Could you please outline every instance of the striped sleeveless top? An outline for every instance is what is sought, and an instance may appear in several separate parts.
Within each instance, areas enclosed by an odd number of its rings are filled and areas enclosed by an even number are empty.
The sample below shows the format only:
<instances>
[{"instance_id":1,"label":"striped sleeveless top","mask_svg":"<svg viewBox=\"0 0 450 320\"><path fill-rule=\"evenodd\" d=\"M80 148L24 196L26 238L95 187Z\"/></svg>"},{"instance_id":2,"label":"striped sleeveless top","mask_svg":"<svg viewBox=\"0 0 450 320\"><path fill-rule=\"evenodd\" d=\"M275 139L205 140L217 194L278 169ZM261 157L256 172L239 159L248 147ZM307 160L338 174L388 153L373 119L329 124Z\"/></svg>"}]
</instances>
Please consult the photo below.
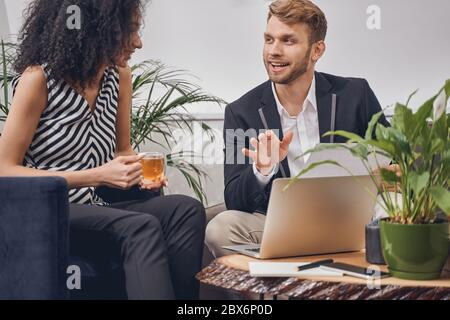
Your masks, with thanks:
<instances>
[{"instance_id":1,"label":"striped sleeveless top","mask_svg":"<svg viewBox=\"0 0 450 320\"><path fill-rule=\"evenodd\" d=\"M24 158L24 166L41 170L58 171L76 171L94 168L102 165L114 158L116 146L116 120L119 90L119 79L117 70L113 67L108 67L105 71L102 84L95 105L95 110L92 112L86 99L82 96L66 82L62 80L57 81L49 77L49 71L44 64L43 69L47 79L48 102L42 114L34 136ZM106 205L102 198L96 195L94 186L69 190L69 203ZM14 92L20 76L14 79L12 83Z\"/></svg>"}]
</instances>

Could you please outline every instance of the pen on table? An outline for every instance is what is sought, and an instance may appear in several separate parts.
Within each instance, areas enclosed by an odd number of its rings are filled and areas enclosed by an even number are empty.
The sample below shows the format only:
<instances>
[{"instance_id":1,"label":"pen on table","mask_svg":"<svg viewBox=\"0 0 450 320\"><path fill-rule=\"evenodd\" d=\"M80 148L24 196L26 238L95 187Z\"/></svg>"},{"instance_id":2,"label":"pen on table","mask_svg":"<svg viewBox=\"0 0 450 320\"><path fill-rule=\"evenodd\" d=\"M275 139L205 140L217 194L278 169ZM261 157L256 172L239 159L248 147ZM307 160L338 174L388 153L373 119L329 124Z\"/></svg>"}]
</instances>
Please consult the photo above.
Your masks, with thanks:
<instances>
[{"instance_id":1,"label":"pen on table","mask_svg":"<svg viewBox=\"0 0 450 320\"><path fill-rule=\"evenodd\" d=\"M320 260L315 262L300 266L298 266L298 271L301 271L318 267L321 265L331 263L335 262L334 261L333 259L323 259L325 260Z\"/></svg>"}]
</instances>

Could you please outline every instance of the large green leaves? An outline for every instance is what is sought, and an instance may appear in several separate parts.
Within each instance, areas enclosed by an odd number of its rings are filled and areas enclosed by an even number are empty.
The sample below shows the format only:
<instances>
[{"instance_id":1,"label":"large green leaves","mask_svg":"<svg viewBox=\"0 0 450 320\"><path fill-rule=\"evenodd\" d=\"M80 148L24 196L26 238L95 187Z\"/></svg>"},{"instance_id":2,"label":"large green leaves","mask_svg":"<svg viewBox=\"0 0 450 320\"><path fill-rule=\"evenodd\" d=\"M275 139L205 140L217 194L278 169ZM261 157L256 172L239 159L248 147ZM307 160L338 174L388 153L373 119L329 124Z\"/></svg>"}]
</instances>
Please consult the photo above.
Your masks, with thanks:
<instances>
[{"instance_id":1,"label":"large green leaves","mask_svg":"<svg viewBox=\"0 0 450 320\"><path fill-rule=\"evenodd\" d=\"M377 141L385 143L386 147L388 147L390 151L389 153L396 159L401 159L403 155L411 155L411 148L408 139L403 132L399 129L395 127L385 127L379 124L376 128L376 137Z\"/></svg>"},{"instance_id":2,"label":"large green leaves","mask_svg":"<svg viewBox=\"0 0 450 320\"><path fill-rule=\"evenodd\" d=\"M390 168L379 168L378 173L372 173L373 181L379 181L380 177L385 184L399 187L403 195L401 202L392 200L387 194L391 188L379 187L380 195L383 200L381 204L388 212L393 219L402 223L427 223L435 220L436 208L440 208L448 213L450 212L450 186L450 115L441 113L450 95L450 80L447 80L439 95L434 96L422 105L414 112L409 106L412 97L417 91L410 95L406 104L396 103L394 113L390 127L386 127L379 123L382 112L373 115L363 138L355 133L340 130L326 133L326 135L335 135L346 138L351 144L346 144L338 147L345 148L361 159L368 167L369 163L368 155L375 153L390 157L401 172L400 176ZM323 164L329 164L340 165L331 160L310 165L301 172L303 174ZM320 146L308 151L313 152L333 148Z\"/></svg>"},{"instance_id":3,"label":"large green leaves","mask_svg":"<svg viewBox=\"0 0 450 320\"><path fill-rule=\"evenodd\" d=\"M427 185L429 181L430 177L430 176L429 172L424 172L420 174L414 171L410 171L408 174L408 181L412 190L417 194L419 194Z\"/></svg>"},{"instance_id":4,"label":"large green leaves","mask_svg":"<svg viewBox=\"0 0 450 320\"><path fill-rule=\"evenodd\" d=\"M444 89L446 93L447 97L450 97L450 79L446 80L444 87Z\"/></svg>"},{"instance_id":5,"label":"large green leaves","mask_svg":"<svg viewBox=\"0 0 450 320\"><path fill-rule=\"evenodd\" d=\"M379 112L373 115L368 125L368 127L365 134L365 139L368 140L372 139L374 132L373 134L374 129L383 113L382 111Z\"/></svg>"},{"instance_id":6,"label":"large green leaves","mask_svg":"<svg viewBox=\"0 0 450 320\"><path fill-rule=\"evenodd\" d=\"M433 187L432 186L429 190L430 194L440 209L441 209L449 215L450 215L450 193L447 189L437 186Z\"/></svg>"},{"instance_id":7,"label":"large green leaves","mask_svg":"<svg viewBox=\"0 0 450 320\"><path fill-rule=\"evenodd\" d=\"M351 173L348 169L337 162L332 160L327 160L318 162L311 164L302 170L284 187L283 191L284 191L290 187L293 183L307 173L316 168L322 165L328 164L336 166L342 168L351 174Z\"/></svg>"},{"instance_id":8,"label":"large green leaves","mask_svg":"<svg viewBox=\"0 0 450 320\"><path fill-rule=\"evenodd\" d=\"M328 132L323 135L324 137L332 135L340 136L348 139L350 143L351 142L363 142L364 139L358 135L354 133L341 130L335 130L337 131L329 132Z\"/></svg>"},{"instance_id":9,"label":"large green leaves","mask_svg":"<svg viewBox=\"0 0 450 320\"><path fill-rule=\"evenodd\" d=\"M413 129L414 125L413 122L414 120L412 110L410 109L405 105L403 105L399 103L397 103L395 109L394 115L392 119L392 126L397 129L405 135L407 139L411 139L412 137Z\"/></svg>"},{"instance_id":10,"label":"large green leaves","mask_svg":"<svg viewBox=\"0 0 450 320\"><path fill-rule=\"evenodd\" d=\"M416 139L422 134L422 139L425 139L424 144L429 143L425 140L427 136L424 136L424 133L427 134L428 124L428 119L430 119L432 115L433 105L434 100L437 95L425 102L417 111L413 116L411 123L412 135L409 137L410 141L414 141Z\"/></svg>"}]
</instances>

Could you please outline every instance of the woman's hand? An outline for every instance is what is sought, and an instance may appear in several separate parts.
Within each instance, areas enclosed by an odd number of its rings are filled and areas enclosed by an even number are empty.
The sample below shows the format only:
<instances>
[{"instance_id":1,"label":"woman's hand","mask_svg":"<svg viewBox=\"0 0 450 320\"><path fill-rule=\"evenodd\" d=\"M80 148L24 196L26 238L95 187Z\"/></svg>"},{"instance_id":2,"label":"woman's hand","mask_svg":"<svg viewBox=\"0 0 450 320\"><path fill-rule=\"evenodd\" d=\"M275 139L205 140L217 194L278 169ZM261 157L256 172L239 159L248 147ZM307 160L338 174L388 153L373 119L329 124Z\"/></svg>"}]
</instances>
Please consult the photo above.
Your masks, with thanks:
<instances>
[{"instance_id":1,"label":"woman's hand","mask_svg":"<svg viewBox=\"0 0 450 320\"><path fill-rule=\"evenodd\" d=\"M160 180L161 181L149 181L145 179L141 180L141 181L139 184L140 189L145 190L158 190L162 188L163 187L168 187L168 182L167 178L163 175Z\"/></svg>"},{"instance_id":2,"label":"woman's hand","mask_svg":"<svg viewBox=\"0 0 450 320\"><path fill-rule=\"evenodd\" d=\"M142 181L142 166L140 162L144 155L132 155L130 156L119 156L107 163L97 168L99 174L100 180L100 184L115 188L124 189L128 189Z\"/></svg>"}]
</instances>

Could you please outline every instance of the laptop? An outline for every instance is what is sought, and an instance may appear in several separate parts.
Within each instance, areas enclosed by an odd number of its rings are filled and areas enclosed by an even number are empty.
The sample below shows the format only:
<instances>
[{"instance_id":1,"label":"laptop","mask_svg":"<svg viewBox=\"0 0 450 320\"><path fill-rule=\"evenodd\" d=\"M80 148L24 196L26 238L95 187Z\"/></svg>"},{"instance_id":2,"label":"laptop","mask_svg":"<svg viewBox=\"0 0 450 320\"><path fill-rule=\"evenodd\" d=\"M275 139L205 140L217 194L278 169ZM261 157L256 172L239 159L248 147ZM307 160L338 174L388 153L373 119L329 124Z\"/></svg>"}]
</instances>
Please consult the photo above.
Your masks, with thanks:
<instances>
[{"instance_id":1,"label":"laptop","mask_svg":"<svg viewBox=\"0 0 450 320\"><path fill-rule=\"evenodd\" d=\"M293 181L289 178L283 178L274 180L269 201L268 208L261 244L254 244L231 246L223 246L228 250L261 259L265 259L359 251L365 248L365 225L369 223L373 215L376 201L367 191L376 196L376 187L365 168L358 168L358 163L353 163L352 170L356 176L351 176L343 170L339 173L330 168L326 170L326 176L322 176L317 170L291 184L286 190L287 185ZM389 159L376 159L381 166L389 165ZM335 160L349 155L333 153ZM318 159L309 159L315 161Z\"/></svg>"}]
</instances>

